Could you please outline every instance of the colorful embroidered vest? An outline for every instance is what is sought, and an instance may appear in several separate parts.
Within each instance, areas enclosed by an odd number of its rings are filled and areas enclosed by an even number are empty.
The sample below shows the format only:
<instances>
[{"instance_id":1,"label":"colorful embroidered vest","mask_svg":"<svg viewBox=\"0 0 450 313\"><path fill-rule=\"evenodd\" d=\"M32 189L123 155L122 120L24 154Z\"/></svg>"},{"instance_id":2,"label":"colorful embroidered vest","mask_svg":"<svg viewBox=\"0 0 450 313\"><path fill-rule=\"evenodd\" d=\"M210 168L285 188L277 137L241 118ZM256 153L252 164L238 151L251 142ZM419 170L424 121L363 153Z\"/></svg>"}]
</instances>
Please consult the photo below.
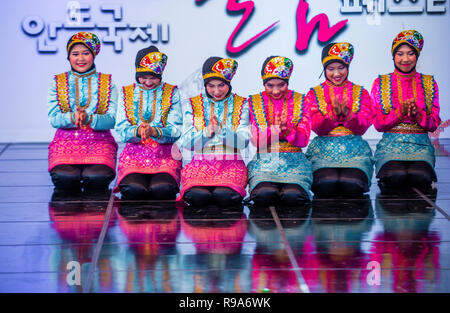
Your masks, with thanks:
<instances>
[{"instance_id":1,"label":"colorful embroidered vest","mask_svg":"<svg viewBox=\"0 0 450 313\"><path fill-rule=\"evenodd\" d=\"M96 108L95 114L103 115L108 111L108 107L110 102L111 92L112 86L111 75L107 74L98 73L98 102ZM62 113L72 112L70 105L69 96L68 71L66 72L55 76L57 96L58 104ZM89 96L88 104L92 95L89 91ZM88 87L90 91L91 85L89 80Z\"/></svg>"},{"instance_id":2,"label":"colorful embroidered vest","mask_svg":"<svg viewBox=\"0 0 450 313\"><path fill-rule=\"evenodd\" d=\"M204 100L203 95L199 95L190 99L191 104L193 113L193 123L195 128L199 131L206 128L205 112L204 105ZM232 124L232 128L235 132L238 127L241 119L242 110L245 100L245 98L234 94L233 97L233 101ZM226 116L228 112L224 112L224 116Z\"/></svg>"},{"instance_id":3,"label":"colorful embroidered vest","mask_svg":"<svg viewBox=\"0 0 450 313\"><path fill-rule=\"evenodd\" d=\"M268 122L273 120L273 108L269 107L272 105L271 102L265 103L262 93L254 95L250 96L250 103L254 117L254 119L260 132L265 132L270 125L272 125ZM289 91L293 93L293 106L292 123L293 127L297 127L298 123L301 121L303 113L303 104L305 97L300 93ZM282 152L302 152L302 148L294 146L290 143L286 141L281 141L277 143L277 147L268 147L268 151L263 151L266 152L273 152L277 151ZM258 146L258 153L262 152L262 151Z\"/></svg>"},{"instance_id":4,"label":"colorful embroidered vest","mask_svg":"<svg viewBox=\"0 0 450 313\"><path fill-rule=\"evenodd\" d=\"M420 92L425 100L426 108L426 113L431 115L434 100L436 95L435 85L435 81L433 76L420 74L420 77L414 77L413 82L413 91L416 98L417 98L417 93ZM393 73L385 75L379 75L380 85L380 102L382 106L383 114L389 114L393 107ZM401 89L400 80L401 79L397 78L398 83L397 85L397 89Z\"/></svg>"},{"instance_id":5,"label":"colorful embroidered vest","mask_svg":"<svg viewBox=\"0 0 450 313\"><path fill-rule=\"evenodd\" d=\"M311 89L314 91L318 105L319 112L324 116L328 114L327 108L328 104L325 97L325 87L321 84ZM352 97L352 111L355 115L360 111L361 105L361 96L364 89L363 87L352 83L352 89L351 93ZM342 126L339 126L332 130L327 134L330 136L342 136L354 134L352 131ZM333 91L333 87L329 86L330 100L334 97ZM348 93L344 89L344 94Z\"/></svg>"},{"instance_id":6,"label":"colorful embroidered vest","mask_svg":"<svg viewBox=\"0 0 450 313\"><path fill-rule=\"evenodd\" d=\"M168 115L170 109L172 105L172 99L176 86L168 84L169 83L164 83L162 87L161 115L161 121L164 127L166 127ZM134 92L136 87L136 83L131 85L123 87L124 103L126 115L129 122L133 125L137 125L134 109Z\"/></svg>"}]
</instances>

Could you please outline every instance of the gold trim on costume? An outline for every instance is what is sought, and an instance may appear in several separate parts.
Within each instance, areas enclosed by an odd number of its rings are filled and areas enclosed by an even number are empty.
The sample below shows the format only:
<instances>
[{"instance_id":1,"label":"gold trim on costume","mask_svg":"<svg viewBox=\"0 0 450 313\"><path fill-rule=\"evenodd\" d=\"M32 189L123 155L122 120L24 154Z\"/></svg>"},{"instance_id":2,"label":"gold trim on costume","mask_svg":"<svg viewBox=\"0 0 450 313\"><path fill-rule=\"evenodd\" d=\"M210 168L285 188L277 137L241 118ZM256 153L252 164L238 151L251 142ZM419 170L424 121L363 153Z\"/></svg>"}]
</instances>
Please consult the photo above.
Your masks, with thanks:
<instances>
[{"instance_id":1,"label":"gold trim on costume","mask_svg":"<svg viewBox=\"0 0 450 313\"><path fill-rule=\"evenodd\" d=\"M224 79L225 81L230 82L230 80L227 80L224 76L219 73L213 72L215 73L208 73L204 75L203 74L203 79L206 80L207 78L211 78L212 77Z\"/></svg>"},{"instance_id":2,"label":"gold trim on costume","mask_svg":"<svg viewBox=\"0 0 450 313\"><path fill-rule=\"evenodd\" d=\"M139 110L138 108L140 122L143 124L149 125L154 119L156 114L156 109L157 95L157 91L156 88L153 92L152 110L150 118L146 120L143 115L143 106L144 108L143 101L143 89L139 90Z\"/></svg>"},{"instance_id":3,"label":"gold trim on costume","mask_svg":"<svg viewBox=\"0 0 450 313\"><path fill-rule=\"evenodd\" d=\"M293 99L293 107L292 124L296 127L300 122L302 118L303 107L304 95L300 93L294 92Z\"/></svg>"},{"instance_id":4,"label":"gold trim on costume","mask_svg":"<svg viewBox=\"0 0 450 313\"><path fill-rule=\"evenodd\" d=\"M354 133L350 130L347 128L343 126L338 126L328 133L327 136L338 136L353 135Z\"/></svg>"},{"instance_id":5,"label":"gold trim on costume","mask_svg":"<svg viewBox=\"0 0 450 313\"><path fill-rule=\"evenodd\" d=\"M134 105L133 100L134 102L134 94L135 84L127 86L123 86L124 101L125 111L128 121L132 124L130 125L137 125L136 119L134 115Z\"/></svg>"},{"instance_id":6,"label":"gold trim on costume","mask_svg":"<svg viewBox=\"0 0 450 313\"><path fill-rule=\"evenodd\" d=\"M156 72L150 70L149 68L143 67L137 67L136 70L136 72L145 72L158 74L159 73L154 73Z\"/></svg>"},{"instance_id":7,"label":"gold trim on costume","mask_svg":"<svg viewBox=\"0 0 450 313\"><path fill-rule=\"evenodd\" d=\"M245 100L245 98L237 95L235 95L234 98L233 110L232 115L232 127L233 131L236 131L237 127L238 128L241 118L242 111Z\"/></svg>"},{"instance_id":8,"label":"gold trim on costume","mask_svg":"<svg viewBox=\"0 0 450 313\"><path fill-rule=\"evenodd\" d=\"M266 148L262 148L258 149L258 153L264 153L283 152L298 153L302 152L302 148L292 145L290 142L286 141L281 141L283 142L278 142L273 144Z\"/></svg>"},{"instance_id":9,"label":"gold trim on costume","mask_svg":"<svg viewBox=\"0 0 450 313\"><path fill-rule=\"evenodd\" d=\"M422 84L424 92L426 105L426 110L427 114L431 114L432 113L432 109L435 96L434 79L432 75L422 75Z\"/></svg>"},{"instance_id":10,"label":"gold trim on costume","mask_svg":"<svg viewBox=\"0 0 450 313\"><path fill-rule=\"evenodd\" d=\"M239 153L239 149L232 147L231 147L224 145L218 145L216 146L209 146L205 147L201 150L196 152L196 153L201 154L235 154Z\"/></svg>"},{"instance_id":11,"label":"gold trim on costume","mask_svg":"<svg viewBox=\"0 0 450 313\"><path fill-rule=\"evenodd\" d=\"M283 78L278 75L274 74L265 74L262 76L262 80L266 80L268 78L277 78L282 80L286 80L290 78L289 77Z\"/></svg>"},{"instance_id":12,"label":"gold trim on costume","mask_svg":"<svg viewBox=\"0 0 450 313\"><path fill-rule=\"evenodd\" d=\"M161 113L161 120L163 124L165 128L167 124L168 114L170 109L172 105L172 97L176 86L165 83L163 86L162 92Z\"/></svg>"},{"instance_id":13,"label":"gold trim on costume","mask_svg":"<svg viewBox=\"0 0 450 313\"><path fill-rule=\"evenodd\" d=\"M71 111L71 109L69 103L69 90L67 73L63 73L55 76L56 83L56 87L58 104L62 113L66 113Z\"/></svg>"},{"instance_id":14,"label":"gold trim on costume","mask_svg":"<svg viewBox=\"0 0 450 313\"><path fill-rule=\"evenodd\" d=\"M322 85L319 85L313 88L315 92L317 101L318 101L318 106L319 110L322 114L323 115L327 115L327 103L325 99L324 89Z\"/></svg>"},{"instance_id":15,"label":"gold trim on costume","mask_svg":"<svg viewBox=\"0 0 450 313\"><path fill-rule=\"evenodd\" d=\"M265 116L265 111L263 105L263 98L261 94L258 94L251 96L251 103L254 115L260 131L264 132L268 127L268 125L267 120Z\"/></svg>"},{"instance_id":16,"label":"gold trim on costume","mask_svg":"<svg viewBox=\"0 0 450 313\"><path fill-rule=\"evenodd\" d=\"M352 84L352 96L353 100L352 107L352 112L354 113L358 113L360 109L361 104L361 100L360 99L362 94L363 88L364 87L354 84Z\"/></svg>"},{"instance_id":17,"label":"gold trim on costume","mask_svg":"<svg viewBox=\"0 0 450 313\"><path fill-rule=\"evenodd\" d=\"M388 131L387 132L391 133L410 134L420 134L427 133L421 126L416 123L414 124L403 123L399 123L398 125L392 128Z\"/></svg>"},{"instance_id":18,"label":"gold trim on costume","mask_svg":"<svg viewBox=\"0 0 450 313\"><path fill-rule=\"evenodd\" d=\"M328 56L323 59L322 63L323 65L329 61L331 60L335 60L343 62L348 65L350 65L344 61L341 57L337 56L333 56L335 55L331 56Z\"/></svg>"},{"instance_id":19,"label":"gold trim on costume","mask_svg":"<svg viewBox=\"0 0 450 313\"><path fill-rule=\"evenodd\" d=\"M97 114L103 115L107 112L110 101L111 91L111 75L109 74L105 74L99 73L99 78L98 76L99 81L98 102L96 113Z\"/></svg>"},{"instance_id":20,"label":"gold trim on costume","mask_svg":"<svg viewBox=\"0 0 450 313\"><path fill-rule=\"evenodd\" d=\"M199 95L192 98L191 99L191 103L193 111L193 117L194 127L198 130L196 131L200 131L206 128L206 125L204 113L203 100L201 95Z\"/></svg>"},{"instance_id":21,"label":"gold trim on costume","mask_svg":"<svg viewBox=\"0 0 450 313\"><path fill-rule=\"evenodd\" d=\"M392 95L391 76L392 75L389 74L385 75L380 75L380 98L384 114L389 114L393 107L392 100Z\"/></svg>"}]
</instances>

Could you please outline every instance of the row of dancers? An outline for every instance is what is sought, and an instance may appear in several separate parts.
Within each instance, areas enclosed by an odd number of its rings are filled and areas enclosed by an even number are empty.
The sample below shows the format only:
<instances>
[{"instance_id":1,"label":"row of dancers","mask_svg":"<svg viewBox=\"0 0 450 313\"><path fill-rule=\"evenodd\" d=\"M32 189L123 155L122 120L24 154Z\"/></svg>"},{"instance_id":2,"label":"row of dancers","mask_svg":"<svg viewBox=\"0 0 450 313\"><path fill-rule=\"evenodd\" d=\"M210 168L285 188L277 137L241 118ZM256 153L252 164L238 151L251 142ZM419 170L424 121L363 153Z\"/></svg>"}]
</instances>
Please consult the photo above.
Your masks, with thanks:
<instances>
[{"instance_id":1,"label":"row of dancers","mask_svg":"<svg viewBox=\"0 0 450 313\"><path fill-rule=\"evenodd\" d=\"M277 204L294 205L311 200L311 191L318 197L361 195L369 191L374 168L382 191L398 191L399 187L428 190L436 179L435 152L428 135L440 125L438 86L432 75L419 74L415 68L424 44L423 36L413 29L398 34L393 41L391 51L395 68L392 73L377 76L370 92L347 79L354 54L354 46L348 42L331 43L325 46L321 56L326 80L303 95L289 88L289 80L294 68L292 60L283 56L270 56L263 63L261 73L264 91L244 98L232 92L231 82L239 63L232 58L210 57L204 62L202 70L205 92L191 98L183 111L178 87L161 80L168 57L153 46L138 51L135 62L136 82L117 90L110 75L97 72L94 61L100 51L100 41L94 33L78 32L68 40L67 49L71 70L55 76L48 94L48 114L51 125L58 129L49 147L49 171L55 187L60 190L105 190L117 175L114 192L120 192L123 199L179 200L197 206L215 203L225 207L240 204L248 191L251 201L257 205ZM372 124L383 134L374 154L362 136ZM257 154L247 165L240 153L250 143L256 147ZM117 161L118 146L111 133L114 128L126 144ZM180 153L185 150L193 152L192 158L185 166ZM318 135L310 142L311 129Z\"/></svg>"}]
</instances>

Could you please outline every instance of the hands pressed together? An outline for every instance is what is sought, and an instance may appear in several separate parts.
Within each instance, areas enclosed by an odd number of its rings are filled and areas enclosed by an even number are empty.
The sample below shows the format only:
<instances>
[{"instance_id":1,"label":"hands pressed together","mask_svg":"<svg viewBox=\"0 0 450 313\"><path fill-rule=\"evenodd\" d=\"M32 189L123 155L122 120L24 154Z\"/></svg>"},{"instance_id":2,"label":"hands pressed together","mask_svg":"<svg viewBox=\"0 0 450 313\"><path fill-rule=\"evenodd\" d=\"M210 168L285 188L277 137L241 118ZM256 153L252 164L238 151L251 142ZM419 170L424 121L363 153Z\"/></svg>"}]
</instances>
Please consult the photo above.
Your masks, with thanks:
<instances>
[{"instance_id":1,"label":"hands pressed together","mask_svg":"<svg viewBox=\"0 0 450 313\"><path fill-rule=\"evenodd\" d=\"M337 119L345 119L349 113L350 111L349 107L348 106L348 99L347 95L344 94L342 101L341 103L338 98L333 98L332 101L332 106L334 114L339 118Z\"/></svg>"},{"instance_id":2,"label":"hands pressed together","mask_svg":"<svg viewBox=\"0 0 450 313\"><path fill-rule=\"evenodd\" d=\"M287 130L288 125L287 116L283 115L279 115L281 114L278 112L275 114L274 125L281 134L285 133Z\"/></svg>"},{"instance_id":3,"label":"hands pressed together","mask_svg":"<svg viewBox=\"0 0 450 313\"><path fill-rule=\"evenodd\" d=\"M77 108L74 116L75 122L75 124L77 128L81 128L88 123L88 115L83 108Z\"/></svg>"},{"instance_id":4,"label":"hands pressed together","mask_svg":"<svg viewBox=\"0 0 450 313\"><path fill-rule=\"evenodd\" d=\"M415 99L409 99L405 101L404 101L401 106L401 114L403 118L411 118L414 120L416 120L418 116L418 108L416 104Z\"/></svg>"},{"instance_id":5,"label":"hands pressed together","mask_svg":"<svg viewBox=\"0 0 450 313\"><path fill-rule=\"evenodd\" d=\"M219 132L222 127L220 123L218 121L216 116L212 116L209 122L209 124L207 130L207 137L211 138L216 134L214 133Z\"/></svg>"},{"instance_id":6,"label":"hands pressed together","mask_svg":"<svg viewBox=\"0 0 450 313\"><path fill-rule=\"evenodd\" d=\"M158 133L156 129L152 126L149 125L151 124L143 123L139 125L138 132L138 136L144 141L151 137L157 137L158 135Z\"/></svg>"}]
</instances>

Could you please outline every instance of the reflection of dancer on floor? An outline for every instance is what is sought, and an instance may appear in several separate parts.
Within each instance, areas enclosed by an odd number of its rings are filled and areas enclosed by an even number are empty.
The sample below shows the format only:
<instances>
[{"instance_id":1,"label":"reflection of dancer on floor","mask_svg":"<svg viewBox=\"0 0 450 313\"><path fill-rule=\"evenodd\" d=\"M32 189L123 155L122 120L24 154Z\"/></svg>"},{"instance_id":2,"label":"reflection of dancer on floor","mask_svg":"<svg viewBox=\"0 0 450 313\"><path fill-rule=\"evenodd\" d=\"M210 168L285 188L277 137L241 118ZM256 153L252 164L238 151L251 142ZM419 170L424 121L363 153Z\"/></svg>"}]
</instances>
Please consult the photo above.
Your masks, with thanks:
<instances>
[{"instance_id":1,"label":"reflection of dancer on floor","mask_svg":"<svg viewBox=\"0 0 450 313\"><path fill-rule=\"evenodd\" d=\"M135 62L137 83L122 88L120 96L120 103L116 130L122 138L126 145L119 158L118 173L118 184L114 190L116 193L120 190L123 199L137 199L174 200L179 190L180 169L182 165L178 149L172 144L181 136L182 118L181 102L178 87L162 82L162 75L167 62L167 56L159 51L154 45L138 51Z\"/></svg>"},{"instance_id":2,"label":"reflection of dancer on floor","mask_svg":"<svg viewBox=\"0 0 450 313\"><path fill-rule=\"evenodd\" d=\"M373 111L369 94L363 87L348 81L349 67L354 55L354 47L349 43L330 43L323 49L322 60L326 81L310 90L306 99L311 109L312 129L318 134L309 145L306 155L312 164L313 172L312 190L316 196L355 195L360 195L368 191L370 186L373 172L373 158L370 146L361 136L365 133L372 123L373 117Z\"/></svg>"},{"instance_id":3,"label":"reflection of dancer on floor","mask_svg":"<svg viewBox=\"0 0 450 313\"><path fill-rule=\"evenodd\" d=\"M251 279L252 287L252 292L301 292L299 281L287 251L271 213L269 209L263 210L261 207L256 210L252 209L249 218L249 234L256 240L256 247L253 254ZM277 207L276 211L290 246L294 254L299 267L304 269L300 272L309 288L317 279L315 270L309 270L315 267L313 246L311 242L309 212L310 214L310 202L294 208L282 207Z\"/></svg>"},{"instance_id":4,"label":"reflection of dancer on floor","mask_svg":"<svg viewBox=\"0 0 450 313\"><path fill-rule=\"evenodd\" d=\"M225 208L217 206L207 206L200 208L189 206L184 208L181 221L181 227L184 234L195 243L196 253L194 257L196 266L193 275L193 289L186 292L249 292L249 290L245 290L243 286L248 282L245 273L248 267L244 262L248 259L241 252L248 226L247 218L243 211L243 205Z\"/></svg>"},{"instance_id":5,"label":"reflection of dancer on floor","mask_svg":"<svg viewBox=\"0 0 450 313\"><path fill-rule=\"evenodd\" d=\"M81 196L78 194L73 195L63 192L55 191L49 203L49 215L52 222L52 226L57 232L64 244L56 246L51 256L50 264L55 264L51 271L53 272L66 273L68 263L74 261L78 262L81 267L81 285L68 286L66 275L59 275L58 288L58 292L66 292L71 291L82 292L84 283L87 276L87 268L82 265L92 263L94 248L102 229L104 222L107 204L110 196L110 192L90 194L85 193ZM106 290L110 290L112 283L111 279L112 277L111 266L109 260L100 259L98 265L104 274L99 276L99 285L103 286ZM115 224L115 214L111 214L109 226Z\"/></svg>"},{"instance_id":6,"label":"reflection of dancer on floor","mask_svg":"<svg viewBox=\"0 0 450 313\"><path fill-rule=\"evenodd\" d=\"M170 255L176 254L176 239L180 231L180 223L178 210L174 205L170 205L159 207L155 206L151 206L147 203L131 202L114 203L119 205L118 212L119 227L127 238L130 247L134 254L130 257L123 257L120 259L126 262L126 279L125 292L173 292L174 290L172 275L174 275L172 263L168 257Z\"/></svg>"},{"instance_id":7,"label":"reflection of dancer on floor","mask_svg":"<svg viewBox=\"0 0 450 313\"><path fill-rule=\"evenodd\" d=\"M435 163L435 151L430 141L428 133L436 130L441 121L439 115L440 108L438 86L433 76L420 74L416 70L417 61L422 50L424 41L422 35L414 30L402 31L394 40L391 49L395 68L394 72L386 75L381 75L374 81L371 94L377 114L374 125L378 131L383 132L383 136L377 146L375 155L377 176L381 189L392 189L399 186L416 187L425 190L429 189L432 182L437 180L434 169Z\"/></svg>"},{"instance_id":8,"label":"reflection of dancer on floor","mask_svg":"<svg viewBox=\"0 0 450 313\"><path fill-rule=\"evenodd\" d=\"M402 196L397 198L380 194L377 198L376 205L376 213L383 225L383 230L376 235L371 246L371 259L380 263L382 267L381 287L389 285L394 292L441 292L446 290L435 289L439 284L440 265L439 261L440 255L439 245L441 241L439 233L428 230L436 212L429 208L429 204L421 199L408 200L409 197ZM435 189L430 197L434 202L436 198Z\"/></svg>"},{"instance_id":9,"label":"reflection of dancer on floor","mask_svg":"<svg viewBox=\"0 0 450 313\"><path fill-rule=\"evenodd\" d=\"M370 271L366 268L369 261L369 256L362 248L362 240L365 234L370 232L373 222L373 211L370 199L368 195L361 195L359 199L345 200L326 200L322 199L313 201L312 216L312 226L315 243L316 267L318 270L317 276L319 279L315 287L318 291L333 292L363 292L368 291L370 287L367 283L367 278Z\"/></svg>"},{"instance_id":10,"label":"reflection of dancer on floor","mask_svg":"<svg viewBox=\"0 0 450 313\"><path fill-rule=\"evenodd\" d=\"M253 95L249 97L250 116L252 128L252 142L257 148L257 156L248 164L250 197L256 205L276 205L280 203L292 206L310 200L309 192L312 181L312 173L310 164L302 152L302 148L308 144L311 129L309 117L309 109L303 95L288 89L289 80L293 70L293 63L290 59L280 56L271 56L266 59L262 67L261 74L265 90L261 93Z\"/></svg>"},{"instance_id":11,"label":"reflection of dancer on floor","mask_svg":"<svg viewBox=\"0 0 450 313\"><path fill-rule=\"evenodd\" d=\"M117 102L117 90L111 79L111 75L97 72L94 61L100 50L100 41L94 33L81 32L72 36L69 40L67 46L68 59L72 70L55 76L50 88L48 96L48 114L51 125L57 129L55 136L49 147L49 171L55 187L59 189L78 191L82 188L86 190L106 190L115 176L117 145L109 130L114 128Z\"/></svg>"},{"instance_id":12,"label":"reflection of dancer on floor","mask_svg":"<svg viewBox=\"0 0 450 313\"><path fill-rule=\"evenodd\" d=\"M218 57L210 57L204 63L202 73L206 92L189 99L190 105L187 105L184 115L185 130L181 140L181 145L186 149L195 152L192 161L183 168L181 174L181 190L179 200L183 199L191 205L200 206L210 203L216 203L225 207L241 203L246 193L247 177L247 169L239 152L248 145L249 135L249 122L248 107L246 99L232 93L231 80L237 71L237 62L232 59L225 59Z\"/></svg>"}]
</instances>

